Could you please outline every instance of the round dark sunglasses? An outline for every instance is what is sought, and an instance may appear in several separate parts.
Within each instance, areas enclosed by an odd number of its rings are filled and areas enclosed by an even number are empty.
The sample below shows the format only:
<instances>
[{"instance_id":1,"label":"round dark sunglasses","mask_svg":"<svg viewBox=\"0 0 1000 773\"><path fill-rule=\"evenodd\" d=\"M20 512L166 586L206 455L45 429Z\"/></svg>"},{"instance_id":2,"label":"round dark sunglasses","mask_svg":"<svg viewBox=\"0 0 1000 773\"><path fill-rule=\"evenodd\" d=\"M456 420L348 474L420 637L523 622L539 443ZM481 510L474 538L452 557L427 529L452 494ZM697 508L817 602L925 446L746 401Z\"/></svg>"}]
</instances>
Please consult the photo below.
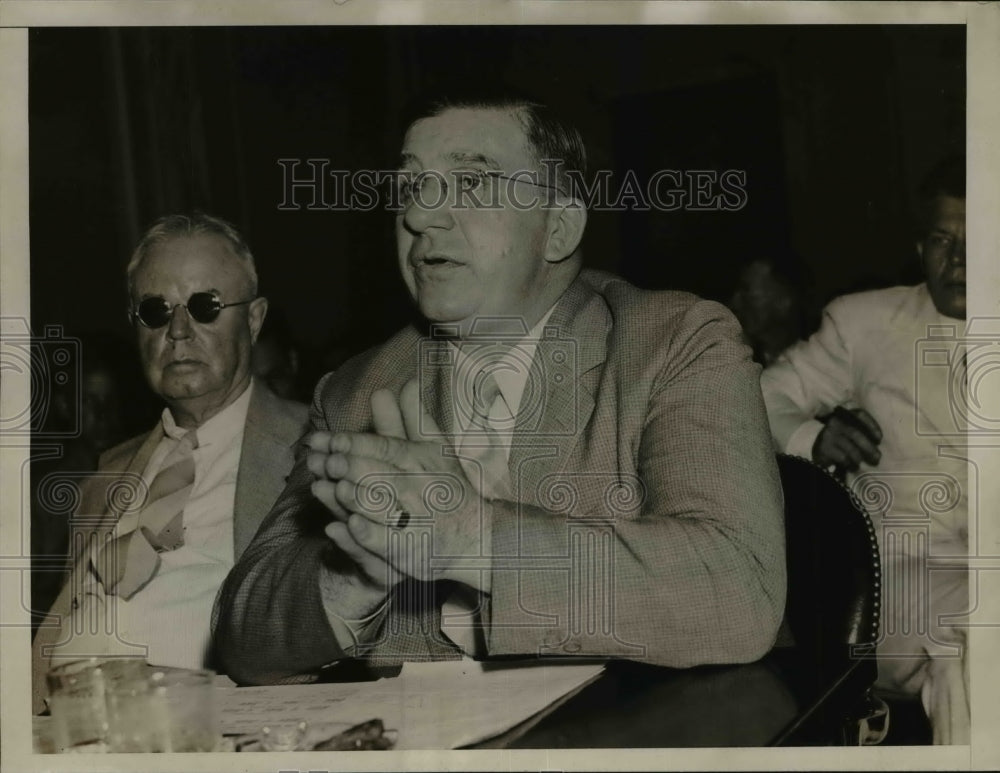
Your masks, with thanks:
<instances>
[{"instance_id":1,"label":"round dark sunglasses","mask_svg":"<svg viewBox=\"0 0 1000 773\"><path fill-rule=\"evenodd\" d=\"M193 320L202 324L209 324L217 319L222 309L251 303L256 298L224 304L214 292L196 292L190 296L187 303L172 306L161 296L148 297L139 302L138 306L129 312L129 318L133 324L137 320L144 326L151 329L161 328L169 323L177 306L184 307Z\"/></svg>"}]
</instances>

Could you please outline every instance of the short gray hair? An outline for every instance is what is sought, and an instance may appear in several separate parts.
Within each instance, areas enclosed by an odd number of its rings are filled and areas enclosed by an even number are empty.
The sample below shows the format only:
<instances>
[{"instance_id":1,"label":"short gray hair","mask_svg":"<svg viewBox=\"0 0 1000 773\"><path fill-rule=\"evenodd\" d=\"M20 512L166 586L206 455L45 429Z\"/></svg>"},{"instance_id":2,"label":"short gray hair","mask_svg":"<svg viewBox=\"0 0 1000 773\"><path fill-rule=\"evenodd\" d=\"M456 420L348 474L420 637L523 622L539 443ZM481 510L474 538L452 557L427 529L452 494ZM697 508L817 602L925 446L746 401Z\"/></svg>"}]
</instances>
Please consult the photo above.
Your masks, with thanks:
<instances>
[{"instance_id":1,"label":"short gray hair","mask_svg":"<svg viewBox=\"0 0 1000 773\"><path fill-rule=\"evenodd\" d=\"M147 229L134 250L126 269L127 290L130 305L132 301L133 279L135 272L153 247L178 237L191 237L205 234L219 236L228 244L234 255L242 261L251 281L251 293L256 296L258 289L258 277L253 256L244 238L232 224L220 218L200 212L189 214L172 214L160 218Z\"/></svg>"}]
</instances>

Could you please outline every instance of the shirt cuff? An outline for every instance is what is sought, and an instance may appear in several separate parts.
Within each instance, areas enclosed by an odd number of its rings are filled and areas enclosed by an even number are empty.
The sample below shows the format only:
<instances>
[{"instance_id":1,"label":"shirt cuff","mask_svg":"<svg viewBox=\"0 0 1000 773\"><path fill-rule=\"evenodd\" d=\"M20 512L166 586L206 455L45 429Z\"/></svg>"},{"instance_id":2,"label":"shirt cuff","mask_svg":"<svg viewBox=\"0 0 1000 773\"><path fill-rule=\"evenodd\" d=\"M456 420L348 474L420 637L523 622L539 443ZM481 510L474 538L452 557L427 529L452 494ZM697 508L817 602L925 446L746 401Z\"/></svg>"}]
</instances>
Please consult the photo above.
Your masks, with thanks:
<instances>
[{"instance_id":1,"label":"shirt cuff","mask_svg":"<svg viewBox=\"0 0 1000 773\"><path fill-rule=\"evenodd\" d=\"M824 427L823 423L814 419L805 422L796 429L789 438L784 451L789 454L812 460L812 450L818 436Z\"/></svg>"},{"instance_id":2,"label":"shirt cuff","mask_svg":"<svg viewBox=\"0 0 1000 773\"><path fill-rule=\"evenodd\" d=\"M388 596L371 614L359 619L346 619L327 607L325 609L329 621L335 636L342 645L345 657L353 657L359 645L368 639L372 630L381 619L388 607L389 601ZM347 641L351 642L347 646L343 646Z\"/></svg>"}]
</instances>

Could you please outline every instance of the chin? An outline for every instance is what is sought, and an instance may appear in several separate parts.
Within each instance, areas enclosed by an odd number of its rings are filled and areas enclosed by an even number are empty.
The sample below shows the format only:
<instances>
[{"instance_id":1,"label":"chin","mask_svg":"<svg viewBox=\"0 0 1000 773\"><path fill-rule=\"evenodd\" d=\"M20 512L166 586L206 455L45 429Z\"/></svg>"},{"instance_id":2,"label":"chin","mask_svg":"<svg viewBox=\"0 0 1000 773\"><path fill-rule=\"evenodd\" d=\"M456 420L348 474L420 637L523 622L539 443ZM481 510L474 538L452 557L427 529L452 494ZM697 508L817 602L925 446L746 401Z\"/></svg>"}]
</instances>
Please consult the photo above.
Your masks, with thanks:
<instances>
[{"instance_id":1,"label":"chin","mask_svg":"<svg viewBox=\"0 0 1000 773\"><path fill-rule=\"evenodd\" d=\"M162 384L160 394L166 399L170 399L177 400L195 398L200 396L208 391L206 387L202 382L186 381L168 381Z\"/></svg>"},{"instance_id":2,"label":"chin","mask_svg":"<svg viewBox=\"0 0 1000 773\"><path fill-rule=\"evenodd\" d=\"M455 306L454 304L437 302L433 300L422 300L419 305L421 313L428 321L436 323L459 323L467 319L475 314L475 310Z\"/></svg>"},{"instance_id":3,"label":"chin","mask_svg":"<svg viewBox=\"0 0 1000 773\"><path fill-rule=\"evenodd\" d=\"M958 319L966 319L966 305L964 301L960 303L947 303L939 307L939 311L947 317Z\"/></svg>"}]
</instances>

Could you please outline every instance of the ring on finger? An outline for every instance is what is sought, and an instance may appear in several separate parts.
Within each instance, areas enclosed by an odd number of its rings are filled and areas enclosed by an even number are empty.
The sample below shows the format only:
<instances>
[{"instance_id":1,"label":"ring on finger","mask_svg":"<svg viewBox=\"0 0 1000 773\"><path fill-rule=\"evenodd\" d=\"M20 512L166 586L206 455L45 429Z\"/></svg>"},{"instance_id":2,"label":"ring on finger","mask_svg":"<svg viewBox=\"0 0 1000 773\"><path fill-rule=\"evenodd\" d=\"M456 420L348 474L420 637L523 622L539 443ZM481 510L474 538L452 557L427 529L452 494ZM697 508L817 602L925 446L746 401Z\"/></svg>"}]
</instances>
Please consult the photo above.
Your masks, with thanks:
<instances>
[{"instance_id":1,"label":"ring on finger","mask_svg":"<svg viewBox=\"0 0 1000 773\"><path fill-rule=\"evenodd\" d=\"M395 508L390 515L390 523L393 528L401 529L406 527L410 519L410 514L406 511L400 508Z\"/></svg>"}]
</instances>

